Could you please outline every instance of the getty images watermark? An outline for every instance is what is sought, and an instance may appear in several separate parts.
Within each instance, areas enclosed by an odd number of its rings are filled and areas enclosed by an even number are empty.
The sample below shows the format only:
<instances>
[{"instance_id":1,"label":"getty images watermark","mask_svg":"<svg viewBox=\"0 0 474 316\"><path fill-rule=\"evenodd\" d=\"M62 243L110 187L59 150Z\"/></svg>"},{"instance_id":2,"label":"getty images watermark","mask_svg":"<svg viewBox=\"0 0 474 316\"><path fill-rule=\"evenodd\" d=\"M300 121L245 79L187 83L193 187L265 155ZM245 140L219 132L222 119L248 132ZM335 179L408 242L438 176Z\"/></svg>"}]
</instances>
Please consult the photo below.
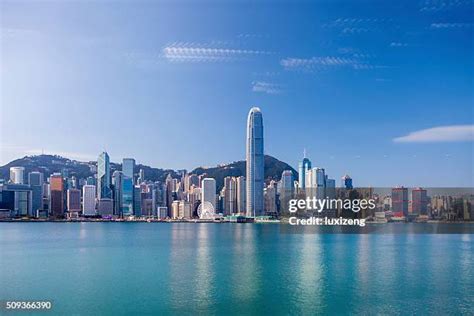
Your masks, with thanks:
<instances>
[{"instance_id":1,"label":"getty images watermark","mask_svg":"<svg viewBox=\"0 0 474 316\"><path fill-rule=\"evenodd\" d=\"M298 199L290 199L288 202L288 210L290 214L295 215L299 212L305 212L306 215L317 212L317 216L311 216L302 218L295 216L290 216L288 219L289 224L295 226L299 225L328 226L357 226L364 227L366 224L366 218L349 218L341 216L337 217L334 217L333 210L345 211L350 211L354 213L358 213L362 210L374 210L376 207L376 201L373 199L357 199L327 198L321 199L314 196Z\"/></svg>"},{"instance_id":2,"label":"getty images watermark","mask_svg":"<svg viewBox=\"0 0 474 316\"><path fill-rule=\"evenodd\" d=\"M425 188L415 187L411 188L401 186L390 188L379 187L351 188L311 188L280 190L279 196L278 213L281 224L281 232L288 233L395 233L405 234L409 233L466 234L474 234L474 188Z\"/></svg>"}]
</instances>

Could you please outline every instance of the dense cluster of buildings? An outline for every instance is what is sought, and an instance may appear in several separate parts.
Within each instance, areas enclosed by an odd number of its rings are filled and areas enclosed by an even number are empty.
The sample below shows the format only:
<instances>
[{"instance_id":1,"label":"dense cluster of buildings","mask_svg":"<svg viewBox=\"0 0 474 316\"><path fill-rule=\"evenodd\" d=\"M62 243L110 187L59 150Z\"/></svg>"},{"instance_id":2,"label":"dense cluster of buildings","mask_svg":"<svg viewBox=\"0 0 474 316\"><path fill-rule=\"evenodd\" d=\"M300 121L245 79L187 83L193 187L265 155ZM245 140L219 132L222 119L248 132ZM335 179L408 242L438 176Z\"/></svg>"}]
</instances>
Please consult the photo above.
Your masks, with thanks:
<instances>
[{"instance_id":1,"label":"dense cluster of buildings","mask_svg":"<svg viewBox=\"0 0 474 316\"><path fill-rule=\"evenodd\" d=\"M144 218L169 219L203 219L207 220L226 217L240 217L247 218L278 217L285 214L285 210L288 200L297 197L314 196L319 199L341 197L374 198L377 202L377 208L369 213L364 211L355 215L366 218L371 217L379 220L396 219L423 218L457 220L461 219L470 220L474 218L472 211L472 201L449 196L428 196L426 189L418 188L410 190L404 187L393 188L390 195L379 195L371 189L354 189L351 177L347 175L342 177L340 186L336 188L336 181L328 176L324 168L313 167L311 161L305 154L298 167L298 180L291 170L283 170L279 181L273 180L265 181L263 122L262 114L259 108L252 108L248 114L247 125L246 158L246 176L225 177L222 189L217 193L216 179L204 174L191 174L183 170L178 171L178 177L173 177L169 173L164 181L148 181L144 170L137 168L134 158L123 158L120 170L111 170L110 156L104 151L98 156L97 163L90 166L95 175L80 179L69 175L67 168L63 172L46 175L39 171L31 171L26 174L24 167L11 167L9 180L0 180L0 218L37 218L68 219L83 218L131 219ZM325 210L320 216L345 216L340 210Z\"/></svg>"},{"instance_id":2,"label":"dense cluster of buildings","mask_svg":"<svg viewBox=\"0 0 474 316\"><path fill-rule=\"evenodd\" d=\"M246 177L225 177L224 186L220 192L216 192L216 180L205 175L188 174L185 170L180 170L178 178L168 175L164 182L147 180L143 169L137 170L134 158L123 158L122 168L111 173L110 158L107 152L102 152L98 157L93 176L83 179L78 179L74 176L69 176L68 170L46 176L41 171L32 171L25 175L25 167L10 167L10 180L0 182L0 216L4 218L9 217L66 218L90 217L113 218L139 218L148 217L177 219L234 215L248 217L256 217L265 215L264 163L263 120L261 110L253 107L249 113L247 123L246 159L247 163Z\"/></svg>"}]
</instances>

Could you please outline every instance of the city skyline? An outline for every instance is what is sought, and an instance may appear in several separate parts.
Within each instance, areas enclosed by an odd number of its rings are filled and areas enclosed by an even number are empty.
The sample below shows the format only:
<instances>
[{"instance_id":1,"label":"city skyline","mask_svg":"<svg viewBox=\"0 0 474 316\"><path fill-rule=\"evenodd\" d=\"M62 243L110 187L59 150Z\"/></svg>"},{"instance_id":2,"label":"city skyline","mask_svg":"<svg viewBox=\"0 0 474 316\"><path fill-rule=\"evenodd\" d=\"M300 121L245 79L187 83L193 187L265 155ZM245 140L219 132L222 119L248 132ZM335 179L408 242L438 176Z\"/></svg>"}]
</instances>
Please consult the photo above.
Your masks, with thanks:
<instances>
[{"instance_id":1,"label":"city skyline","mask_svg":"<svg viewBox=\"0 0 474 316\"><path fill-rule=\"evenodd\" d=\"M260 106L266 117L266 154L272 155L296 168L305 147L315 167L324 167L334 175L350 174L362 186L426 185L431 186L474 186L473 157L473 134L472 48L473 18L469 13L470 1L425 2L309 3L296 7L287 2L270 8L262 4L235 3L207 5L206 10L195 5L192 10L181 4L143 3L18 3L3 1L0 39L2 43L0 164L4 165L15 158L44 152L82 161L93 160L105 147L111 157L134 157L145 164L162 168L179 169L213 165L245 159L245 119L249 106ZM132 16L142 17L123 25Z\"/></svg>"}]
</instances>

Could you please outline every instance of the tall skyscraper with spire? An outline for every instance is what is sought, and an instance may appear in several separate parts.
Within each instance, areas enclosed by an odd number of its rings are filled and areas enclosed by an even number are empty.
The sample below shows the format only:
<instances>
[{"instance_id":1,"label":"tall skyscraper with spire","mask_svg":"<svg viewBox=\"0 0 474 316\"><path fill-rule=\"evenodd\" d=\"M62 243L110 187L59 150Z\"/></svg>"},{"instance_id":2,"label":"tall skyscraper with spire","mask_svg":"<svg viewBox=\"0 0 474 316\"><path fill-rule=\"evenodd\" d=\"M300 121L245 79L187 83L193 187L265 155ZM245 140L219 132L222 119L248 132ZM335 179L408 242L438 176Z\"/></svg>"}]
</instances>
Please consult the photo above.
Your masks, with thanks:
<instances>
[{"instance_id":1,"label":"tall skyscraper with spire","mask_svg":"<svg viewBox=\"0 0 474 316\"><path fill-rule=\"evenodd\" d=\"M263 124L263 119L261 111L258 107L253 107L248 114L247 127L246 156L246 191L247 195L246 200L246 215L252 217L264 215L264 199L263 195L264 187L264 147Z\"/></svg>"},{"instance_id":2,"label":"tall skyscraper with spire","mask_svg":"<svg viewBox=\"0 0 474 316\"><path fill-rule=\"evenodd\" d=\"M110 159L108 154L105 151L100 154L98 158L97 169L97 177L98 177L97 181L98 199L105 199L103 198L112 199L112 193L110 185Z\"/></svg>"},{"instance_id":3,"label":"tall skyscraper with spire","mask_svg":"<svg viewBox=\"0 0 474 316\"><path fill-rule=\"evenodd\" d=\"M306 156L306 150L305 149L303 155L304 155L303 159L299 164L298 187L301 189L305 189L306 187L306 174L312 167L311 162Z\"/></svg>"}]
</instances>

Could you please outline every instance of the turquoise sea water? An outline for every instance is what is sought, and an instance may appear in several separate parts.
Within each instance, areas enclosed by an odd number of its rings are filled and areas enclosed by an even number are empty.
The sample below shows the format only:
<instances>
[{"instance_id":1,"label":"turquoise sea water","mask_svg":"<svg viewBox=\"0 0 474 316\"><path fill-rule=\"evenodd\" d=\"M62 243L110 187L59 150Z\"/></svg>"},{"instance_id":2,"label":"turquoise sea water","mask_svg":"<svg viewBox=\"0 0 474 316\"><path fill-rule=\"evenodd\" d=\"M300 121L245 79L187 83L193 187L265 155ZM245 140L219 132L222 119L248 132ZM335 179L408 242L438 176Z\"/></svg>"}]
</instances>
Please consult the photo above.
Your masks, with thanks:
<instances>
[{"instance_id":1,"label":"turquoise sea water","mask_svg":"<svg viewBox=\"0 0 474 316\"><path fill-rule=\"evenodd\" d=\"M114 315L125 314L214 314L222 315L271 314L453 314L472 314L474 310L474 235L406 234L282 234L278 225L239 224L143 223L0 223L0 300L49 300L53 302L52 314Z\"/></svg>"}]
</instances>

